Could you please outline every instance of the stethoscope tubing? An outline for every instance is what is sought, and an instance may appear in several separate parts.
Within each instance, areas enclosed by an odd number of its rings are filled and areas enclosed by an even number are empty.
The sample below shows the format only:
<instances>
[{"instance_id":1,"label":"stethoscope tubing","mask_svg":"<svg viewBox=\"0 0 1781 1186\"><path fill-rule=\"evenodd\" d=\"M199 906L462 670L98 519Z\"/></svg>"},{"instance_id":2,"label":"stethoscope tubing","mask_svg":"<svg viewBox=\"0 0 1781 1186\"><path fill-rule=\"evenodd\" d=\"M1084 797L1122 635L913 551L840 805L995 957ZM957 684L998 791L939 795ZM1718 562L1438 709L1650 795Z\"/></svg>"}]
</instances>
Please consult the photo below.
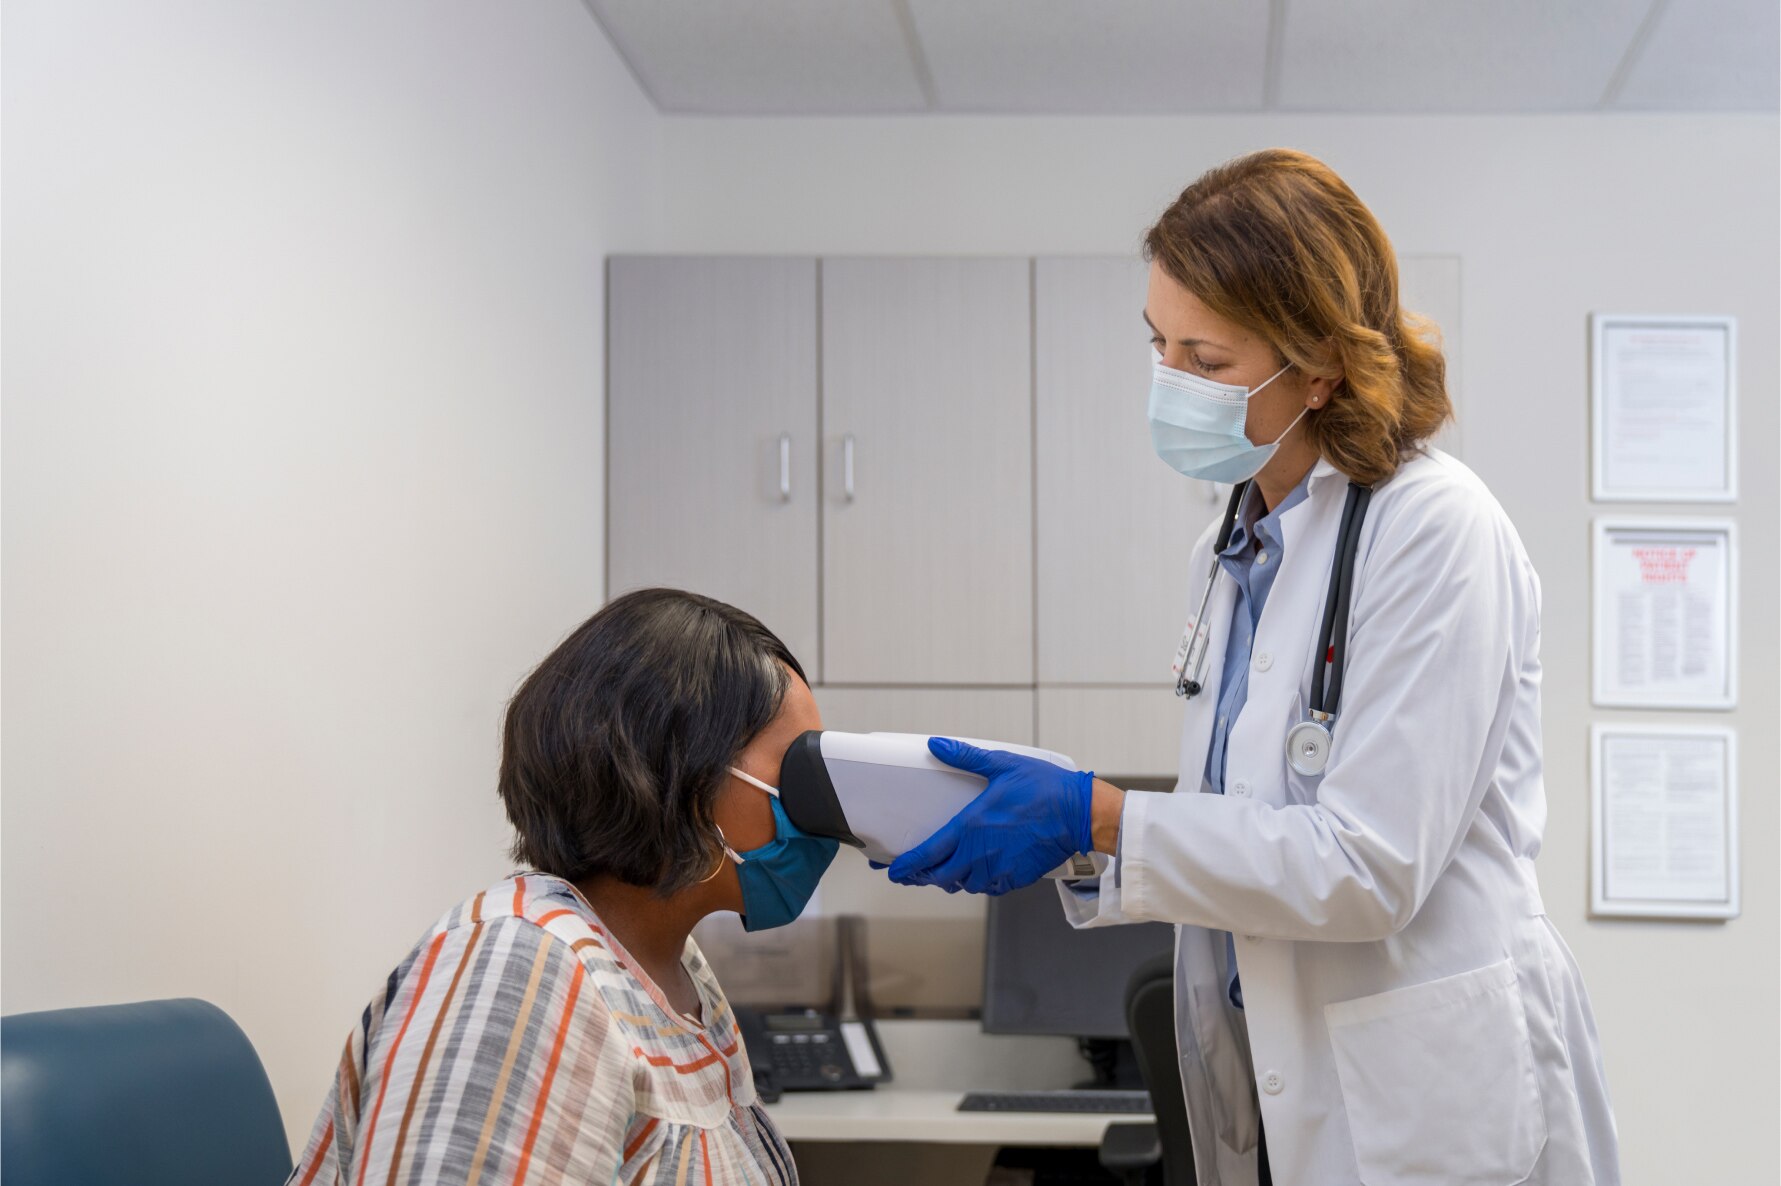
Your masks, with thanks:
<instances>
[{"instance_id":1,"label":"stethoscope tubing","mask_svg":"<svg viewBox=\"0 0 1781 1186\"><path fill-rule=\"evenodd\" d=\"M1246 480L1233 486L1221 529L1215 541L1201 603L1194 618L1194 635L1189 641L1189 654L1183 656L1183 669L1177 683L1177 693L1191 700L1203 690L1202 678L1209 646L1209 630L1203 621L1220 569L1219 556L1228 544L1242 500L1251 482Z\"/></svg>"},{"instance_id":2,"label":"stethoscope tubing","mask_svg":"<svg viewBox=\"0 0 1781 1186\"><path fill-rule=\"evenodd\" d=\"M1358 536L1372 492L1370 488L1351 482L1338 538L1337 560L1333 569L1317 651L1319 661L1314 675L1309 707L1312 712L1333 717L1339 707L1345 672L1348 644L1348 622L1352 597L1354 568L1358 551Z\"/></svg>"},{"instance_id":3,"label":"stethoscope tubing","mask_svg":"<svg viewBox=\"0 0 1781 1186\"><path fill-rule=\"evenodd\" d=\"M1319 635L1309 709L1318 722L1332 722L1340 703L1347 658L1349 618L1360 531L1373 489L1351 480L1345 500ZM1237 515L1251 482L1235 484L1214 546L1210 568L1189 644L1190 656L1185 656L1177 691L1190 699L1203 691L1202 677L1209 650L1209 631L1203 619L1219 572L1219 558L1234 531Z\"/></svg>"}]
</instances>

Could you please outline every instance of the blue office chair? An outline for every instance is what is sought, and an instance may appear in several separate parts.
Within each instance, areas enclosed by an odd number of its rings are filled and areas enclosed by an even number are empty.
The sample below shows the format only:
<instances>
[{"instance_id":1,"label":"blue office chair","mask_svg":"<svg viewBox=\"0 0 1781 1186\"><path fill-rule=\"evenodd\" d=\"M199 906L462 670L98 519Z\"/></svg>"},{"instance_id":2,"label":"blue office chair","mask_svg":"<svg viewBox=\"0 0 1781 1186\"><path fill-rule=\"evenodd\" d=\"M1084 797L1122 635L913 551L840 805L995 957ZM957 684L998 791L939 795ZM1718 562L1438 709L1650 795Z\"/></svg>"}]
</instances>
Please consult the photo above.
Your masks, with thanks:
<instances>
[{"instance_id":1,"label":"blue office chair","mask_svg":"<svg viewBox=\"0 0 1781 1186\"><path fill-rule=\"evenodd\" d=\"M200 1000L184 999L19 1014L0 1018L0 1179L12 1186L277 1186L290 1174L292 1162L279 1111L265 1071L245 1033L220 1009Z\"/></svg>"}]
</instances>

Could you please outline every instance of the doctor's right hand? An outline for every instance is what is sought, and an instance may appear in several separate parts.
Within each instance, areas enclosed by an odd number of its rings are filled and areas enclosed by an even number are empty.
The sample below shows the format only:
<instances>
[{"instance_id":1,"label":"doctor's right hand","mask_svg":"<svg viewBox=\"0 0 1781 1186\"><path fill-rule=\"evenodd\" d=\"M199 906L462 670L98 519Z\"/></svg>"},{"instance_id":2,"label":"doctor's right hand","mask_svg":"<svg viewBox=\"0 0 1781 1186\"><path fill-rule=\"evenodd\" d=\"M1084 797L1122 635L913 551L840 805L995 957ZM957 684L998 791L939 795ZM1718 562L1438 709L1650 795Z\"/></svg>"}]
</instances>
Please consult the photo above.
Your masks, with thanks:
<instances>
[{"instance_id":1,"label":"doctor's right hand","mask_svg":"<svg viewBox=\"0 0 1781 1186\"><path fill-rule=\"evenodd\" d=\"M1093 772L1068 770L1042 759L996 750L986 750L948 738L930 737L929 751L945 763L989 779L983 791L931 837L891 862L888 876L904 885L938 885L947 890L999 895L1029 885L1077 853L1093 852L1091 813L1095 778Z\"/></svg>"}]
</instances>

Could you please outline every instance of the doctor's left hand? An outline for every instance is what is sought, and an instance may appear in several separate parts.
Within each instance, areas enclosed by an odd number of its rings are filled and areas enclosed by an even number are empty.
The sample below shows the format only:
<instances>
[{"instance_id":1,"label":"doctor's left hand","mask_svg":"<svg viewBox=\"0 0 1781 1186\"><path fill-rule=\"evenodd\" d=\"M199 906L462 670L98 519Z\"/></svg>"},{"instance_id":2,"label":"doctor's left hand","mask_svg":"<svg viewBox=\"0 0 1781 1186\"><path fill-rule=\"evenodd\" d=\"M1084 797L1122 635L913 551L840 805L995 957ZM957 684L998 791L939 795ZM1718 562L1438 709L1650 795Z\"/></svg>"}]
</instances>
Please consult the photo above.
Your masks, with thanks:
<instances>
[{"instance_id":1,"label":"doctor's left hand","mask_svg":"<svg viewBox=\"0 0 1781 1186\"><path fill-rule=\"evenodd\" d=\"M1067 770L1045 760L1004 751L986 750L947 738L930 737L929 752L947 764L988 778L985 789L935 834L891 863L888 877L905 885L938 885L947 890L999 895L1029 885L1076 853L1093 851L1091 824L1094 773Z\"/></svg>"}]
</instances>

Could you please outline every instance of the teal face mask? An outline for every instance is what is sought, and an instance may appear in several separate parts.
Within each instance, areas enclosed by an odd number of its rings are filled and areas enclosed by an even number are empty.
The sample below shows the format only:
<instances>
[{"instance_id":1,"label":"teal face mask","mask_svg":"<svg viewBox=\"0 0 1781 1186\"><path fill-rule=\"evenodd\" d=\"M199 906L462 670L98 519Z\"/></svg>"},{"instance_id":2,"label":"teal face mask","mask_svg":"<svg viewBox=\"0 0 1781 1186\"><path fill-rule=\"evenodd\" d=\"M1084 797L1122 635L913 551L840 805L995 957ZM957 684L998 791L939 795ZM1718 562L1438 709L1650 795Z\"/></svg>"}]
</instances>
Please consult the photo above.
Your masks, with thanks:
<instances>
[{"instance_id":1,"label":"teal face mask","mask_svg":"<svg viewBox=\"0 0 1781 1186\"><path fill-rule=\"evenodd\" d=\"M1217 383L1199 376L1165 366L1158 357L1154 363L1148 413L1153 448L1163 461L1187 477L1230 484L1253 479L1277 450L1281 439L1302 419L1308 407L1271 444L1252 444L1244 433L1248 400L1291 367L1290 363L1254 389Z\"/></svg>"},{"instance_id":2,"label":"teal face mask","mask_svg":"<svg viewBox=\"0 0 1781 1186\"><path fill-rule=\"evenodd\" d=\"M780 802L778 790L732 766L729 772L769 794L775 823L775 837L766 844L740 855L725 842L724 851L737 865L743 900L742 918L745 930L751 932L787 925L800 915L839 849L837 840L810 836L793 825Z\"/></svg>"}]
</instances>

